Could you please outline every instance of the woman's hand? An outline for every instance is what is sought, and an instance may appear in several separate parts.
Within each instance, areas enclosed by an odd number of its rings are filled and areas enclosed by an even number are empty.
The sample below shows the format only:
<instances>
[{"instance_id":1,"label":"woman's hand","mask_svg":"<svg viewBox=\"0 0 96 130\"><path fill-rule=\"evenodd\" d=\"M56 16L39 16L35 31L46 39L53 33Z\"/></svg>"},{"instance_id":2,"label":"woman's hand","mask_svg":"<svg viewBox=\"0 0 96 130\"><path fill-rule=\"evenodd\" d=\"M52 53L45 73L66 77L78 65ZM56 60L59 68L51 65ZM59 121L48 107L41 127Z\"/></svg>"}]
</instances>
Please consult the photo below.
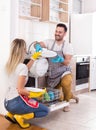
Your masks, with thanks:
<instances>
[{"instance_id":1,"label":"woman's hand","mask_svg":"<svg viewBox=\"0 0 96 130\"><path fill-rule=\"evenodd\" d=\"M35 60L41 57L42 52L35 52L31 57L32 60Z\"/></svg>"}]
</instances>

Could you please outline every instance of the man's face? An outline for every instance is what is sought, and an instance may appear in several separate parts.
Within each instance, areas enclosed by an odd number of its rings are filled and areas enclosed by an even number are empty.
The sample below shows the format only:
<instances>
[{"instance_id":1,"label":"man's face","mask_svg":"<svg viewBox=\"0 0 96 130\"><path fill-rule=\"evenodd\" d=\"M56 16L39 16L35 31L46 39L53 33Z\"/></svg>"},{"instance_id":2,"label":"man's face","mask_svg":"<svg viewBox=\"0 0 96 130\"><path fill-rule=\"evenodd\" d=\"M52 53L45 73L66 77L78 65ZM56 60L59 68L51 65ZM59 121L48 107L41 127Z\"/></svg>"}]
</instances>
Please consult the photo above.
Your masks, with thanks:
<instances>
[{"instance_id":1,"label":"man's face","mask_svg":"<svg viewBox=\"0 0 96 130\"><path fill-rule=\"evenodd\" d=\"M57 27L55 31L55 40L58 41L62 41L66 33L63 27Z\"/></svg>"}]
</instances>

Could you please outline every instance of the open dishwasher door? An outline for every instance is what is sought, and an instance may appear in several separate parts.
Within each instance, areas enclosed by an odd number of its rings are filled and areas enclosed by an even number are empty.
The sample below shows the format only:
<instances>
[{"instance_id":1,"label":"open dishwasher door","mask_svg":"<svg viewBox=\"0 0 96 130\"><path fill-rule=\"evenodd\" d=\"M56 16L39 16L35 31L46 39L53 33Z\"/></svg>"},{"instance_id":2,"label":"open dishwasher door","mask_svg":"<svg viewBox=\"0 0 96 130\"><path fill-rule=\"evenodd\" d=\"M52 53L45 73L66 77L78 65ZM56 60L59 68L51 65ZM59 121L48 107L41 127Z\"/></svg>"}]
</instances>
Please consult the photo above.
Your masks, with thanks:
<instances>
[{"instance_id":1,"label":"open dishwasher door","mask_svg":"<svg viewBox=\"0 0 96 130\"><path fill-rule=\"evenodd\" d=\"M57 110L61 109L67 106L69 106L69 102L63 101L61 102L53 103L53 104L49 106L49 108L51 112Z\"/></svg>"},{"instance_id":2,"label":"open dishwasher door","mask_svg":"<svg viewBox=\"0 0 96 130\"><path fill-rule=\"evenodd\" d=\"M61 93L59 89L50 88L46 88L47 92L47 96L45 95L46 96L43 95L42 103L43 103L47 106L49 107L50 111L51 112L56 110L61 109L67 106L69 106L69 102L64 101L60 101L60 99ZM49 95L49 99L48 97ZM47 99L47 100L46 101L46 99Z\"/></svg>"}]
</instances>

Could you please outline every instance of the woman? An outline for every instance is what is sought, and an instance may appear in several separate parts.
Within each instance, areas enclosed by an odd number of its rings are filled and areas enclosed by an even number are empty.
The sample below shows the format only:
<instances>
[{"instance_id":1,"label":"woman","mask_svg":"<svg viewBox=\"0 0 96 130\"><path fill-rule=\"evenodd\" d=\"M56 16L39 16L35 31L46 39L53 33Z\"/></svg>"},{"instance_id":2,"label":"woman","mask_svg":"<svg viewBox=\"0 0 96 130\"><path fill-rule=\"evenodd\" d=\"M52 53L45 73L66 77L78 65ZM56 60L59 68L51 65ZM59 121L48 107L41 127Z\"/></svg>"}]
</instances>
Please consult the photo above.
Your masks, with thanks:
<instances>
[{"instance_id":1,"label":"woman","mask_svg":"<svg viewBox=\"0 0 96 130\"><path fill-rule=\"evenodd\" d=\"M30 119L36 117L42 117L47 115L49 111L49 109L45 106L43 104L39 103L34 99L28 97L33 97L31 92L26 89L25 86L26 83L28 79L28 71L36 59L40 57L40 53L37 52L32 55L31 59L28 64L28 66L27 66L23 63L24 61L25 56L26 52L26 44L24 40L22 39L15 39L11 44L11 48L9 58L6 64L6 72L8 76L9 80L8 88L6 96L4 103L4 105L6 109L8 112L6 116L5 117L9 120L14 123L16 122L21 126L19 127L26 128L27 128L31 125L28 123L24 123L24 119Z\"/></svg>"}]
</instances>

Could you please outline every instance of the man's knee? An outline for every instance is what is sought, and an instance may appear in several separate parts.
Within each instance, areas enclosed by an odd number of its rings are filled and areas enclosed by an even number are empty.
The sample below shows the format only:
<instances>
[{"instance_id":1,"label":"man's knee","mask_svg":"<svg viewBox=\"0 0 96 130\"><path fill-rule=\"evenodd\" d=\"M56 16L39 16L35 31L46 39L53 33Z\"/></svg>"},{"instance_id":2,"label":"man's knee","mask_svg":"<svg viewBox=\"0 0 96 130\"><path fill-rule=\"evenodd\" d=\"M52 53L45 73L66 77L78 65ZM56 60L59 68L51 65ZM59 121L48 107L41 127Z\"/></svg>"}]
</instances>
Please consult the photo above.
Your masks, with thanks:
<instances>
[{"instance_id":1,"label":"man's knee","mask_svg":"<svg viewBox=\"0 0 96 130\"><path fill-rule=\"evenodd\" d=\"M63 76L61 80L61 85L63 86L67 86L71 85L72 81L72 75L70 74Z\"/></svg>"}]
</instances>

